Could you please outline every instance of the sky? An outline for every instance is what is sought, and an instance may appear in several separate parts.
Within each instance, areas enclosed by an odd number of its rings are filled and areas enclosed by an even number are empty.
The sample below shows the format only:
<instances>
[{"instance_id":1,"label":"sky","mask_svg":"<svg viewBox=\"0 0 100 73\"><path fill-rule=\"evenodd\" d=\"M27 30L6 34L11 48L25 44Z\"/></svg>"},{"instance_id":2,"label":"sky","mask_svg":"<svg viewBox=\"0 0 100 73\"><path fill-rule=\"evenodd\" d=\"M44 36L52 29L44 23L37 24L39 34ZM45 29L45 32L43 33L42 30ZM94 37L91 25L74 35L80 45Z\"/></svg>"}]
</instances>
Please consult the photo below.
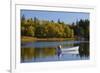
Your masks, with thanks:
<instances>
[{"instance_id":1,"label":"sky","mask_svg":"<svg viewBox=\"0 0 100 73\"><path fill-rule=\"evenodd\" d=\"M79 21L81 19L89 19L89 13L75 12L65 12L57 11L59 12L53 11L46 11L32 10L21 10L21 16L23 16L24 15L26 19L31 18L35 19L33 18L36 17L41 20L47 20L51 21L52 20L56 22L57 22L59 18L60 20L61 21L62 21L66 23L67 24L72 24L72 23L77 21L78 20Z\"/></svg>"}]
</instances>

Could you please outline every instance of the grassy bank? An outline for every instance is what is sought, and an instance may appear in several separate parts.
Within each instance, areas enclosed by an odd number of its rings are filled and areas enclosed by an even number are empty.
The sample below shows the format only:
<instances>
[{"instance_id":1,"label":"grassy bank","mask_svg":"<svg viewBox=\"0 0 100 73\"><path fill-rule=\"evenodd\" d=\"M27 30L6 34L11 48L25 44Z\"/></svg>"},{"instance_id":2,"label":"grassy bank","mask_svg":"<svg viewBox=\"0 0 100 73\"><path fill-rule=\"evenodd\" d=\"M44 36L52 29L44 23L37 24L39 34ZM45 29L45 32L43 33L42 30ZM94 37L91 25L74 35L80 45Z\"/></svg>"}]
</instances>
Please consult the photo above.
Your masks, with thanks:
<instances>
[{"instance_id":1,"label":"grassy bank","mask_svg":"<svg viewBox=\"0 0 100 73\"><path fill-rule=\"evenodd\" d=\"M22 36L21 38L21 42L26 42L39 41L60 41L71 40L75 40L75 38L37 38L25 36Z\"/></svg>"}]
</instances>

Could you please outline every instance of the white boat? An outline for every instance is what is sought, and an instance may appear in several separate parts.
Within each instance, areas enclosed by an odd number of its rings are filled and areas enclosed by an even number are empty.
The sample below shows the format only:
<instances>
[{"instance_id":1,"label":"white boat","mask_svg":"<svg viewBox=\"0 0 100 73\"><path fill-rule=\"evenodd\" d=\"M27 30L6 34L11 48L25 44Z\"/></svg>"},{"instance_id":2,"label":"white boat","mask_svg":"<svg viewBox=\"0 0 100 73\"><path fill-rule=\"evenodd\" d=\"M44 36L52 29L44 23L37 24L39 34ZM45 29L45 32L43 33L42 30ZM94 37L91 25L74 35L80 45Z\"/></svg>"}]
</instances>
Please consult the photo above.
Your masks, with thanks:
<instances>
[{"instance_id":1,"label":"white boat","mask_svg":"<svg viewBox=\"0 0 100 73\"><path fill-rule=\"evenodd\" d=\"M62 53L63 52L67 52L78 51L79 47L80 46L76 46L76 47L65 48L61 48Z\"/></svg>"},{"instance_id":2,"label":"white boat","mask_svg":"<svg viewBox=\"0 0 100 73\"><path fill-rule=\"evenodd\" d=\"M77 51L68 51L70 52L62 51L61 55L62 54L79 54L79 53L78 49Z\"/></svg>"},{"instance_id":3,"label":"white boat","mask_svg":"<svg viewBox=\"0 0 100 73\"><path fill-rule=\"evenodd\" d=\"M76 46L76 47L65 48L61 48L61 54L79 54L79 49L78 51L79 47L80 46Z\"/></svg>"},{"instance_id":4,"label":"white boat","mask_svg":"<svg viewBox=\"0 0 100 73\"><path fill-rule=\"evenodd\" d=\"M60 52L61 50L60 56L66 54L75 54L73 55L78 54L79 54L79 46L75 46L77 47L64 48L60 47Z\"/></svg>"}]
</instances>

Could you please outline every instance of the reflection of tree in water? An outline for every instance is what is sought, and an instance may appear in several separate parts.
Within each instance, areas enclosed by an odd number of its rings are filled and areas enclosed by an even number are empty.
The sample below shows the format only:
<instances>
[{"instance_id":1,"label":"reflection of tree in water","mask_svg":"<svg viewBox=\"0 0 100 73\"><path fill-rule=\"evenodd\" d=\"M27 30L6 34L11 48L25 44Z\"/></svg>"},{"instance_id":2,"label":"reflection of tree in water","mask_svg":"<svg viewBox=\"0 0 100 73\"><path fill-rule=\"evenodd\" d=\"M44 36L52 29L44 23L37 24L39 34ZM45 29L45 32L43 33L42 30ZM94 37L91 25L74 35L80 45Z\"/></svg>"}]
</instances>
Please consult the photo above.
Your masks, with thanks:
<instances>
[{"instance_id":1,"label":"reflection of tree in water","mask_svg":"<svg viewBox=\"0 0 100 73\"><path fill-rule=\"evenodd\" d=\"M21 48L21 61L24 62L26 60L30 60L34 58L34 61L37 60L35 59L40 57L41 58L45 58L46 57L55 55L56 49L54 48Z\"/></svg>"},{"instance_id":2,"label":"reflection of tree in water","mask_svg":"<svg viewBox=\"0 0 100 73\"><path fill-rule=\"evenodd\" d=\"M30 48L31 49L27 48L21 48L21 61L23 61L27 59L29 60L32 59L33 56L35 52L34 53L34 49Z\"/></svg>"},{"instance_id":3,"label":"reflection of tree in water","mask_svg":"<svg viewBox=\"0 0 100 73\"><path fill-rule=\"evenodd\" d=\"M89 57L89 43L80 43L79 46L79 55L81 58L84 57Z\"/></svg>"},{"instance_id":4,"label":"reflection of tree in water","mask_svg":"<svg viewBox=\"0 0 100 73\"><path fill-rule=\"evenodd\" d=\"M82 43L74 44L74 46L79 46L79 55L81 58L84 57L89 57L90 52L89 51L89 42L86 42ZM78 55L77 54L77 56L78 56Z\"/></svg>"}]
</instances>

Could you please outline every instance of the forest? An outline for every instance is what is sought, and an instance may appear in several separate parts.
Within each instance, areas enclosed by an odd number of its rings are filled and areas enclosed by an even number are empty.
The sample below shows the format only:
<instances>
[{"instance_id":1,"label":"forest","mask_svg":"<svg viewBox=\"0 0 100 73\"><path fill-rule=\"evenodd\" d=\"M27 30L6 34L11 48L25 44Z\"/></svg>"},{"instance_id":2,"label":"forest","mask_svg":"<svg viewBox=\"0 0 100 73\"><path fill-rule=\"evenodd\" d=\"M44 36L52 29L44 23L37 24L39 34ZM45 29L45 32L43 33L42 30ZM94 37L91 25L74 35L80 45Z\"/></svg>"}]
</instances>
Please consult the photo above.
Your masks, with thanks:
<instances>
[{"instance_id":1,"label":"forest","mask_svg":"<svg viewBox=\"0 0 100 73\"><path fill-rule=\"evenodd\" d=\"M27 18L26 20L25 15L22 15L21 18L21 37L23 36L37 38L76 38L78 40L85 40L89 41L89 34L90 32L89 27L89 23L90 23L88 19L84 19L76 20L78 21L71 23L73 24L68 24L60 20L60 18L58 18L58 21L50 20L40 20L40 19L36 17L32 18Z\"/></svg>"}]
</instances>

